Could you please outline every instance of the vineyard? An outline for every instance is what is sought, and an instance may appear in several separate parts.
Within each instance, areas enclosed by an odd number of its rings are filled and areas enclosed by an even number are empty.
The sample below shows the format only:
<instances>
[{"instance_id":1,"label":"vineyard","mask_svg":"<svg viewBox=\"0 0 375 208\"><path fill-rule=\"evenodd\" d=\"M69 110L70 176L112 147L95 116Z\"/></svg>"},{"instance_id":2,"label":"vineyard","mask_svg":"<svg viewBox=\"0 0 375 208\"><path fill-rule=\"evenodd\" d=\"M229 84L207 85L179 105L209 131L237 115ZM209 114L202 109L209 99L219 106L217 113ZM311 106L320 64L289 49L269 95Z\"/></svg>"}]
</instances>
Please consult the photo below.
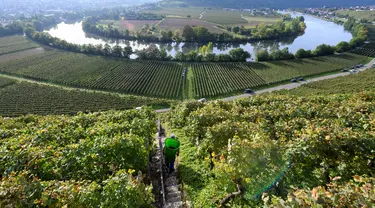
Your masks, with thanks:
<instances>
[{"instance_id":1,"label":"vineyard","mask_svg":"<svg viewBox=\"0 0 375 208\"><path fill-rule=\"evenodd\" d=\"M375 69L369 69L367 70L353 75L332 79L316 82L306 84L299 87L295 89L278 91L277 94L287 94L300 96L321 95L343 94L347 94L358 93L365 91L373 91L375 88Z\"/></svg>"},{"instance_id":2,"label":"vineyard","mask_svg":"<svg viewBox=\"0 0 375 208\"><path fill-rule=\"evenodd\" d=\"M0 207L151 207L153 200L152 187L143 182L144 174L147 170L148 158L154 133L156 129L155 115L150 109L128 111L86 114L81 114L73 117L65 116L29 116L9 119L0 117L0 152L1 156L0 167L0 176L2 180L0 188Z\"/></svg>"},{"instance_id":3,"label":"vineyard","mask_svg":"<svg viewBox=\"0 0 375 208\"><path fill-rule=\"evenodd\" d=\"M6 37L0 38L0 55L2 55L15 52L22 51L39 47L38 45L31 42L24 37L22 36L9 36L11 37Z\"/></svg>"},{"instance_id":4,"label":"vineyard","mask_svg":"<svg viewBox=\"0 0 375 208\"><path fill-rule=\"evenodd\" d=\"M0 89L10 85L14 83L15 83L15 81L11 79L0 77Z\"/></svg>"},{"instance_id":5,"label":"vineyard","mask_svg":"<svg viewBox=\"0 0 375 208\"><path fill-rule=\"evenodd\" d=\"M41 115L58 114L74 114L78 112L89 112L106 111L114 109L117 110L123 110L137 107L145 105L150 105L158 108L163 108L168 107L168 103L162 100L132 96L120 96L115 94L105 93L99 93L76 90L68 90L57 87L46 86L24 82L16 83L12 80L0 77L0 116L18 116L28 114L37 114Z\"/></svg>"},{"instance_id":6,"label":"vineyard","mask_svg":"<svg viewBox=\"0 0 375 208\"><path fill-rule=\"evenodd\" d=\"M278 207L284 207L285 203L293 207L310 207L309 205L336 207L341 207L344 200L347 207L360 207L365 204L371 206L375 200L375 196L372 192L375 184L374 178L375 168L374 150L375 146L374 134L375 126L375 95L374 91L355 94L301 97L269 94L265 96L260 96L228 102L221 101L206 103L194 102L184 103L174 107L165 120L168 124L170 131L176 134L182 144L179 161L179 171L181 179L194 207ZM337 200L345 195L345 199ZM333 187L326 184L336 184Z\"/></svg>"},{"instance_id":7,"label":"vineyard","mask_svg":"<svg viewBox=\"0 0 375 208\"><path fill-rule=\"evenodd\" d=\"M346 54L308 59L254 63L200 63L188 64L173 62L141 61L94 56L51 50L47 50L37 54L0 62L0 73L66 86L78 88L99 90L152 97L179 100L205 97L209 98L239 93L248 88L256 88L287 81L293 78L301 76L309 76L334 71L357 64L364 61L366 57L353 54ZM185 66L188 70L185 75L184 71Z\"/></svg>"},{"instance_id":8,"label":"vineyard","mask_svg":"<svg viewBox=\"0 0 375 208\"><path fill-rule=\"evenodd\" d=\"M277 83L289 80L292 78L302 76L310 76L328 72L341 70L342 68L347 67L347 68L364 61L367 57L350 54L342 54L344 55L331 56L298 60L279 61L256 63L218 63L196 64L190 65L192 81L192 93L194 98L205 97L212 97L229 94L235 92L241 92L247 88L254 88Z\"/></svg>"},{"instance_id":9,"label":"vineyard","mask_svg":"<svg viewBox=\"0 0 375 208\"><path fill-rule=\"evenodd\" d=\"M180 64L171 62L128 61L119 59L113 59L102 57L63 52L53 50L40 54L34 56L30 56L20 60L13 60L0 64L0 72L13 75L29 78L40 81L44 81L73 87L95 89L117 92L167 98L182 99L183 87L183 77L182 79L183 68Z\"/></svg>"},{"instance_id":10,"label":"vineyard","mask_svg":"<svg viewBox=\"0 0 375 208\"><path fill-rule=\"evenodd\" d=\"M375 42L371 42L367 44L365 44L362 48L358 48L352 51L352 53L353 53L365 56L374 57L375 57Z\"/></svg>"}]
</instances>

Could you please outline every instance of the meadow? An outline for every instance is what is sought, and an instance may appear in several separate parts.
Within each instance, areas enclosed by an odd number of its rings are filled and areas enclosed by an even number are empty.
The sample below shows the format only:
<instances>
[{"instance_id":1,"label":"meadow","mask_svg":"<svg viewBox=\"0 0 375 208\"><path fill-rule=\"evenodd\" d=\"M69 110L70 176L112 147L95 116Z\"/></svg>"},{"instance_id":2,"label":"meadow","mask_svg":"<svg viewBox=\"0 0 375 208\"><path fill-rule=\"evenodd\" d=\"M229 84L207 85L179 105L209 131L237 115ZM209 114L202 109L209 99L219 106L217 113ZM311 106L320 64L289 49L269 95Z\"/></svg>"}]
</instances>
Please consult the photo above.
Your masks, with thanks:
<instances>
[{"instance_id":1,"label":"meadow","mask_svg":"<svg viewBox=\"0 0 375 208\"><path fill-rule=\"evenodd\" d=\"M182 28L187 25L194 26L202 26L206 28L211 32L216 33L222 33L227 31L222 30L217 28L215 24L208 22L195 19L181 18L167 18L163 20L162 20L160 24L158 26L162 29L168 31L174 31Z\"/></svg>"}]
</instances>

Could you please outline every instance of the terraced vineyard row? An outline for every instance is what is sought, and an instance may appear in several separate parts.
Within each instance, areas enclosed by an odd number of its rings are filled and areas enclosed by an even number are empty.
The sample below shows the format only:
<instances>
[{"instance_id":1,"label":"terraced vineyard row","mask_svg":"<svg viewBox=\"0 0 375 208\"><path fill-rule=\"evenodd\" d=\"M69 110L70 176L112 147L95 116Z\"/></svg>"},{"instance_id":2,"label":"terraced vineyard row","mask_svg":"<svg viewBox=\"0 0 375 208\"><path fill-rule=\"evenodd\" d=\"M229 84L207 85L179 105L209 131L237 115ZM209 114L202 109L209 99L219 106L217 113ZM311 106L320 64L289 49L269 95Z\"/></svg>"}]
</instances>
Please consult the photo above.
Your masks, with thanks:
<instances>
[{"instance_id":1,"label":"terraced vineyard row","mask_svg":"<svg viewBox=\"0 0 375 208\"><path fill-rule=\"evenodd\" d=\"M0 38L0 55L16 52L25 50L39 47L37 44L33 43L22 36L12 36L8 37Z\"/></svg>"},{"instance_id":2,"label":"terraced vineyard row","mask_svg":"<svg viewBox=\"0 0 375 208\"><path fill-rule=\"evenodd\" d=\"M255 73L265 80L267 84L271 84L280 82L288 80L294 77L305 76L310 76L314 75L333 71L337 71L345 67L349 67L359 63L367 59L366 57L353 54L341 54L343 55L327 56L323 57L311 58L299 60L277 61L271 62L253 63L249 63L248 66L254 69Z\"/></svg>"},{"instance_id":3,"label":"terraced vineyard row","mask_svg":"<svg viewBox=\"0 0 375 208\"><path fill-rule=\"evenodd\" d=\"M374 49L368 48L358 48L360 49L356 49L352 51L352 53L361 55L371 57L375 57L375 47Z\"/></svg>"},{"instance_id":4,"label":"terraced vineyard row","mask_svg":"<svg viewBox=\"0 0 375 208\"><path fill-rule=\"evenodd\" d=\"M213 97L242 91L247 88L254 88L270 84L273 84L285 81L295 77L304 76L309 76L337 70L357 64L365 60L366 57L353 54L344 54L342 55L296 60L280 61L256 63L223 63L191 64L191 73L193 73L192 79L193 93L193 98L206 97Z\"/></svg>"},{"instance_id":5,"label":"terraced vineyard row","mask_svg":"<svg viewBox=\"0 0 375 208\"><path fill-rule=\"evenodd\" d=\"M122 97L112 94L94 93L76 90L67 90L56 87L46 86L24 82L18 83L5 87L1 87L1 85L3 78L0 78L0 116L17 116L27 114L37 114L41 115L56 114L68 114L75 113L80 111L87 112L105 111L114 109L117 110L123 110L145 105L161 105L165 104L163 100L131 96Z\"/></svg>"},{"instance_id":6,"label":"terraced vineyard row","mask_svg":"<svg viewBox=\"0 0 375 208\"><path fill-rule=\"evenodd\" d=\"M183 66L177 63L169 62L130 61L94 56L63 52L53 50L45 53L33 56L27 57L23 59L10 61L0 64L0 72L30 78L37 80L82 88L96 89L150 96L168 98L181 99L183 90L183 81L182 76L183 70Z\"/></svg>"},{"instance_id":7,"label":"terraced vineyard row","mask_svg":"<svg viewBox=\"0 0 375 208\"><path fill-rule=\"evenodd\" d=\"M236 91L242 91L247 88L251 88L261 86L267 83L261 78L252 70L248 68L243 64L233 63L208 63L206 64L192 64L190 67L192 71L187 73L193 73L193 78L192 83L194 96L195 98L204 97L210 97L232 93Z\"/></svg>"}]
</instances>

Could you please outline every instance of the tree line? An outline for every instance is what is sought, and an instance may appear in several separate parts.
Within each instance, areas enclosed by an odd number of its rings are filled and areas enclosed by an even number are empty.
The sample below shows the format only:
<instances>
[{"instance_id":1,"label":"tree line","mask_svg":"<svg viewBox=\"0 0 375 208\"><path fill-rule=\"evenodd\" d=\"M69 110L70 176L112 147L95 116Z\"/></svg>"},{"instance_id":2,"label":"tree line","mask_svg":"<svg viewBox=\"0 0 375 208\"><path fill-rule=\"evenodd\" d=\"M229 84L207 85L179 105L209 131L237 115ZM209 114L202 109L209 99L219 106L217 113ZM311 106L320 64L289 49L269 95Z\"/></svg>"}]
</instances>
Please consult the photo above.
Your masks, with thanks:
<instances>
[{"instance_id":1,"label":"tree line","mask_svg":"<svg viewBox=\"0 0 375 208\"><path fill-rule=\"evenodd\" d=\"M0 37L3 37L12 35L21 34L23 33L23 29L22 24L20 21L17 21L3 27L0 23Z\"/></svg>"}]
</instances>

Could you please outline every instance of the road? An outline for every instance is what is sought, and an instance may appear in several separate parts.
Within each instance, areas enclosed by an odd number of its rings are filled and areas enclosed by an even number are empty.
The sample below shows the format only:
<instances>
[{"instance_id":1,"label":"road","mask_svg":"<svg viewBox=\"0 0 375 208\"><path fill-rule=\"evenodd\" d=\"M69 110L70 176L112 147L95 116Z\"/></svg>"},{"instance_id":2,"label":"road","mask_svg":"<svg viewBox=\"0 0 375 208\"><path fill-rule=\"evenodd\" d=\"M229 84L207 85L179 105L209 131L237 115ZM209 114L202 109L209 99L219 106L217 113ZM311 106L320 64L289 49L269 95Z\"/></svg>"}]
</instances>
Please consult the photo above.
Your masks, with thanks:
<instances>
[{"instance_id":1,"label":"road","mask_svg":"<svg viewBox=\"0 0 375 208\"><path fill-rule=\"evenodd\" d=\"M324 80L331 79L344 76L350 75L350 73L348 72L342 72L336 74L328 75L310 79L306 80L307 81L293 83L281 85L274 87L261 90L255 92L251 94L243 94L220 99L218 100L227 101L231 101L242 98L245 98L265 93L270 92L282 90L288 90L296 88L308 83L310 83ZM373 64L375 64L375 59L371 61L363 67L359 69L356 70L360 71L364 71L372 67ZM158 113L168 112L170 110L168 109L161 109L156 111Z\"/></svg>"}]
</instances>

